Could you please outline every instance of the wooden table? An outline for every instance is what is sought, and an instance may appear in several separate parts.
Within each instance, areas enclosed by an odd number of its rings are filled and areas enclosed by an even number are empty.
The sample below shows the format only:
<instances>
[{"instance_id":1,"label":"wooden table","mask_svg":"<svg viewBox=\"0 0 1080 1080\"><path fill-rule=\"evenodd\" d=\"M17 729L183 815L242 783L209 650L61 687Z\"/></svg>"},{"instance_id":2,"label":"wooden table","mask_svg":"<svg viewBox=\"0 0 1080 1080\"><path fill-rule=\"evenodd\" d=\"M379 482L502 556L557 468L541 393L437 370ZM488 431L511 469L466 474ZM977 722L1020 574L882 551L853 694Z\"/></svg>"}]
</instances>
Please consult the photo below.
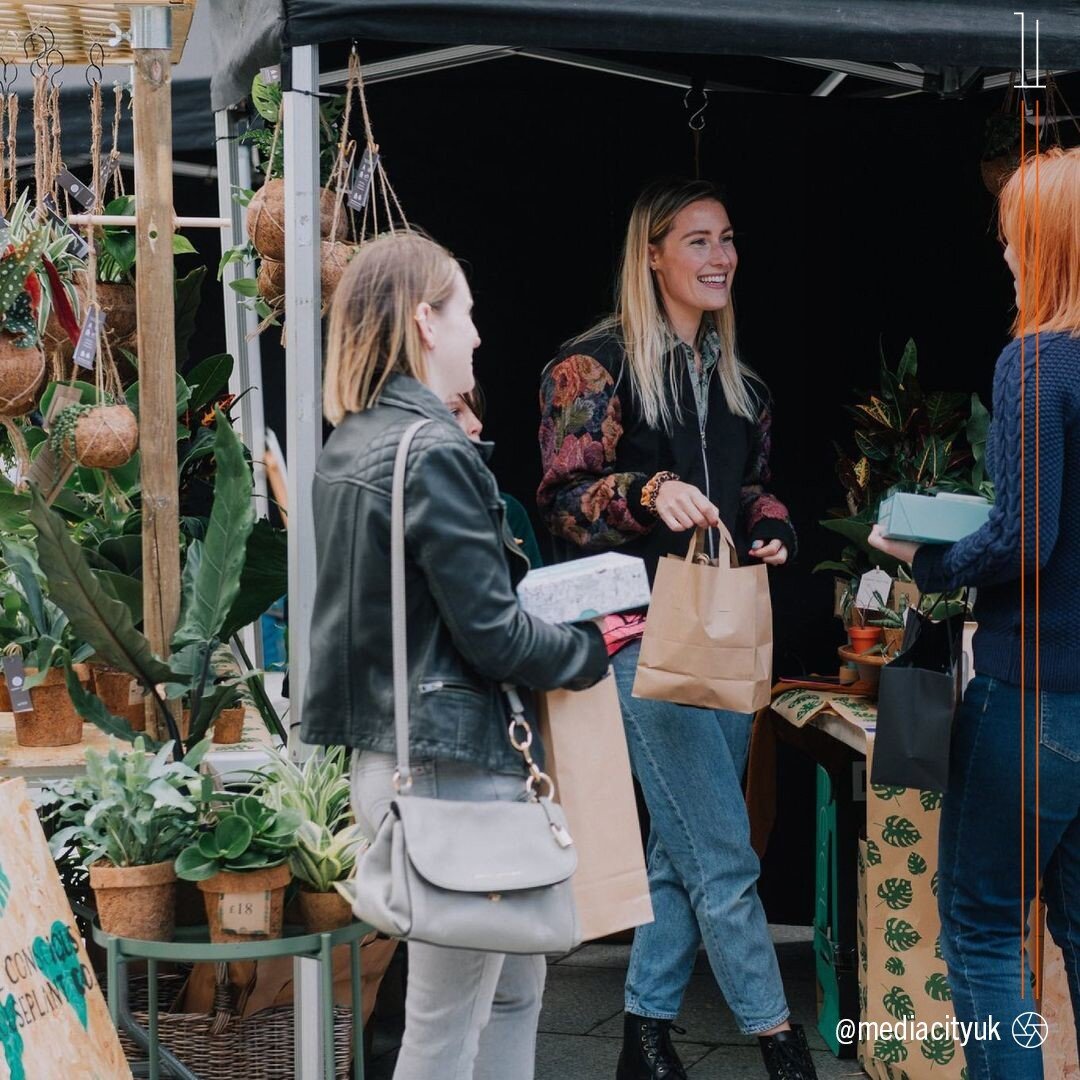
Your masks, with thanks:
<instances>
[{"instance_id":1,"label":"wooden table","mask_svg":"<svg viewBox=\"0 0 1080 1080\"><path fill-rule=\"evenodd\" d=\"M52 780L80 775L85 771L85 757L88 746L104 754L108 749L111 737L91 723L84 724L82 742L68 746L52 747L23 747L16 743L13 714L0 712L0 779L23 777L33 786ZM256 710L248 709L240 743L216 745L203 759L222 780L242 780L245 774L265 763L273 749L271 737Z\"/></svg>"}]
</instances>

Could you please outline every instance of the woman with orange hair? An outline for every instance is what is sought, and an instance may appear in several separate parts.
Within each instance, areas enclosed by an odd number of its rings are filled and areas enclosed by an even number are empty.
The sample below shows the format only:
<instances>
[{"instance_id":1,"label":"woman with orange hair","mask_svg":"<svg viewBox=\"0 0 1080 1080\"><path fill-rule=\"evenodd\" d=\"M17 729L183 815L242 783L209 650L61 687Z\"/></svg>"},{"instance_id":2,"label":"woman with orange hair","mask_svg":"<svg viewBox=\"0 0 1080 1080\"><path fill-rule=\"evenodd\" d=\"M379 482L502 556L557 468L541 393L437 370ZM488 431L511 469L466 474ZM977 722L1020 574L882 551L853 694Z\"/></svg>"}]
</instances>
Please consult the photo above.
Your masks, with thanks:
<instances>
[{"instance_id":1,"label":"woman with orange hair","mask_svg":"<svg viewBox=\"0 0 1080 1080\"><path fill-rule=\"evenodd\" d=\"M955 719L949 782L941 819L938 900L942 926L941 943L958 1020L1000 1026L997 1035L967 1041L965 1051L970 1080L1042 1080L1040 1029L1023 948L1030 902L1042 890L1052 935L1063 950L1075 1015L1080 1016L1080 638L1076 631L1080 607L1080 148L1049 151L1027 159L1007 183L1000 196L999 225L1005 260L1014 277L1017 310L1012 339L997 359L987 463L996 487L996 503L982 529L952 545L918 545L884 539L876 526L870 543L911 565L917 585L925 592L977 585L975 672Z\"/></svg>"}]
</instances>

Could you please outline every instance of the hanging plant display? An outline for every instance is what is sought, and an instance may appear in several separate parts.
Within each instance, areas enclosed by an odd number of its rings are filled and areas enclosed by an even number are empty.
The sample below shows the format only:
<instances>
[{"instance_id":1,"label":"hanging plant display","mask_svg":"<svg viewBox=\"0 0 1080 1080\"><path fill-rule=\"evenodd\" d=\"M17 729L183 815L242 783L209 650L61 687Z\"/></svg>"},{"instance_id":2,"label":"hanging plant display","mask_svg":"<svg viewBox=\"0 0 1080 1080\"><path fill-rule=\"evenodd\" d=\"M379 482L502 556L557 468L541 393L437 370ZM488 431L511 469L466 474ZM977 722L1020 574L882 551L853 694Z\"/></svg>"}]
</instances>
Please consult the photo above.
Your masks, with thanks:
<instances>
[{"instance_id":1,"label":"hanging plant display","mask_svg":"<svg viewBox=\"0 0 1080 1080\"><path fill-rule=\"evenodd\" d=\"M349 262L359 249L358 245L323 240L321 244L321 256L320 269L322 298L323 306L328 305Z\"/></svg>"},{"instance_id":2,"label":"hanging plant display","mask_svg":"<svg viewBox=\"0 0 1080 1080\"><path fill-rule=\"evenodd\" d=\"M258 293L271 308L280 308L284 305L285 283L285 263L265 257L261 260L256 280Z\"/></svg>"},{"instance_id":3,"label":"hanging plant display","mask_svg":"<svg viewBox=\"0 0 1080 1080\"><path fill-rule=\"evenodd\" d=\"M49 443L55 450L68 456L84 467L102 469L117 468L130 460L138 445L138 424L134 412L125 404L117 404L106 401L95 404L77 404L66 407L54 420L49 435Z\"/></svg>"},{"instance_id":4,"label":"hanging plant display","mask_svg":"<svg viewBox=\"0 0 1080 1080\"><path fill-rule=\"evenodd\" d=\"M283 261L285 257L285 188L283 179L271 179L256 191L248 205L247 228L251 242L260 255L267 259ZM347 236L347 224L345 219L335 214L335 206L339 200L337 193L326 188L320 188L320 207L321 235L324 240L331 238L342 240Z\"/></svg>"}]
</instances>

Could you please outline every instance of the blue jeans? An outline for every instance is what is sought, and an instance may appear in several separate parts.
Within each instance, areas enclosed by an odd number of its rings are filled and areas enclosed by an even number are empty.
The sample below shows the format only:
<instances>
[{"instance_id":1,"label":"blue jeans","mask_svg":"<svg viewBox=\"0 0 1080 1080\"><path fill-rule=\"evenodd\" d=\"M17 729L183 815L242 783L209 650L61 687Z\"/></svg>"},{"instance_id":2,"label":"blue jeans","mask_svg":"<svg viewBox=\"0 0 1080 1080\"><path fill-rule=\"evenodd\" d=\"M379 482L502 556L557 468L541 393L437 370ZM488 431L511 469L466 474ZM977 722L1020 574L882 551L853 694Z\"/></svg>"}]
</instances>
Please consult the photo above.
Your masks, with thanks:
<instances>
[{"instance_id":1,"label":"blue jeans","mask_svg":"<svg viewBox=\"0 0 1080 1080\"><path fill-rule=\"evenodd\" d=\"M1028 690L1023 696L1025 738L1021 771L1020 719L1022 698L1019 687L983 676L975 676L955 719L950 766L950 789L944 799L940 832L938 904L942 923L941 947L947 966L957 1019L968 1022L999 1021L1000 1039L968 1042L965 1053L971 1080L1042 1080L1041 1051L1020 1046L1012 1035L1013 1019L1035 1009L1026 958L1021 965L1027 913L1036 888L1036 868L1042 880L1049 929L1064 955L1074 1013L1080 1015L1080 694L1042 692L1042 729L1039 756L1038 813L1035 800L1035 694ZM1024 807L1024 883L1021 891L1021 799ZM1036 825L1040 835L1036 862Z\"/></svg>"},{"instance_id":2,"label":"blue jeans","mask_svg":"<svg viewBox=\"0 0 1080 1080\"><path fill-rule=\"evenodd\" d=\"M642 788L652 821L646 856L654 922L636 929L625 989L625 1010L648 1018L675 1019L702 940L718 984L743 1033L756 1034L777 1026L789 1016L774 948L756 888L760 864L750 844L749 824L741 784L748 754L752 715L635 698L631 695L641 643L635 641L612 658L624 721L632 769Z\"/></svg>"}]
</instances>

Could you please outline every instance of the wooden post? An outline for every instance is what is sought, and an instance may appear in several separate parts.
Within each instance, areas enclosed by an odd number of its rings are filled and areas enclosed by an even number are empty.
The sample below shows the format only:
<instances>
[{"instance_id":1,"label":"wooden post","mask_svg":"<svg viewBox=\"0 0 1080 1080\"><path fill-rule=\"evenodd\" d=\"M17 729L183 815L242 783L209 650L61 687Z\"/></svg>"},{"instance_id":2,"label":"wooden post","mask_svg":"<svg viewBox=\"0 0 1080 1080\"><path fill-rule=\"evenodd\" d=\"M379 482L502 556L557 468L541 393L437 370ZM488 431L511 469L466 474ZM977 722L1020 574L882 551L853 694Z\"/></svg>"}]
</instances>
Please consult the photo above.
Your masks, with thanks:
<instances>
[{"instance_id":1,"label":"wooden post","mask_svg":"<svg viewBox=\"0 0 1080 1080\"><path fill-rule=\"evenodd\" d=\"M176 426L173 228L170 61L168 48L141 48L135 40L133 87L134 144L137 234L136 271L137 342L140 396L139 417L140 433L144 626L154 652L167 658L180 607L179 523ZM167 738L160 716L147 701L147 731L157 739Z\"/></svg>"}]
</instances>

